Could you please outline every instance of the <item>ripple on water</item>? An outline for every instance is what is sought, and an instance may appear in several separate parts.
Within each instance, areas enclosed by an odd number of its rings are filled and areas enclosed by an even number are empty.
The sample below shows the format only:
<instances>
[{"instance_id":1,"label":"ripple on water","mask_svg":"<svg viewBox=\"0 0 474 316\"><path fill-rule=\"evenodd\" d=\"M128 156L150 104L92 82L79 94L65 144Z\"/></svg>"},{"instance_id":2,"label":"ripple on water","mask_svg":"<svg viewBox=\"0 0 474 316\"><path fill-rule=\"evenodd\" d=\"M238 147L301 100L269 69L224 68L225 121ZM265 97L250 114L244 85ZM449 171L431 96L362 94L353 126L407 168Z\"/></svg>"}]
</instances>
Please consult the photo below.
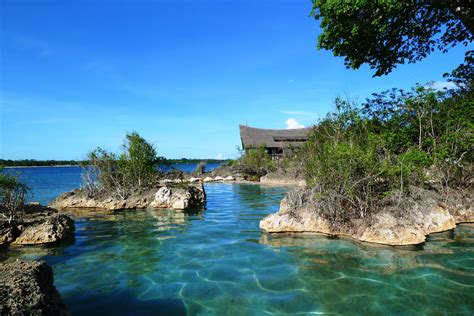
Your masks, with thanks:
<instances>
[{"instance_id":1,"label":"ripple on water","mask_svg":"<svg viewBox=\"0 0 474 316\"><path fill-rule=\"evenodd\" d=\"M429 236L429 240L421 249L397 248L358 243L348 239L330 239L323 236L274 236L261 233L258 224L259 219L277 210L284 192L283 188L241 184L212 183L206 186L208 201L206 210L185 213L168 210L130 210L107 215L87 212L76 213L76 235L74 244L55 248L41 247L15 248L11 253L1 255L10 261L17 257L42 258L54 266L55 283L63 298L74 314L99 315L103 313L118 315L130 314L203 315L361 314L405 314L416 315L457 313L472 314L474 309L474 226L462 225L451 232Z\"/></svg>"}]
</instances>

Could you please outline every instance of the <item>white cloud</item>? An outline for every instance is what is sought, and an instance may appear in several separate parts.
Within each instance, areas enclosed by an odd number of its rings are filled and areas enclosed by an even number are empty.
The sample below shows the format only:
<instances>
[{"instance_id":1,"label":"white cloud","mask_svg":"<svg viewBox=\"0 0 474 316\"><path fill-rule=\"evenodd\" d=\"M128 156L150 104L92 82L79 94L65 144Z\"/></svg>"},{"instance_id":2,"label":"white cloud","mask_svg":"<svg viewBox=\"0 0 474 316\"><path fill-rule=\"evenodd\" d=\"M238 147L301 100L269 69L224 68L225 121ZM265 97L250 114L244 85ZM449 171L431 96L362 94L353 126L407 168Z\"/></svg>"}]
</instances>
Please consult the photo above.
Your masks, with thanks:
<instances>
[{"instance_id":1,"label":"white cloud","mask_svg":"<svg viewBox=\"0 0 474 316\"><path fill-rule=\"evenodd\" d=\"M434 81L428 86L435 90L454 89L458 88L457 87L456 84L452 82L442 81Z\"/></svg>"},{"instance_id":2,"label":"white cloud","mask_svg":"<svg viewBox=\"0 0 474 316\"><path fill-rule=\"evenodd\" d=\"M317 116L317 113L315 112L302 111L284 110L279 111L284 114L296 115L313 116Z\"/></svg>"},{"instance_id":3,"label":"white cloud","mask_svg":"<svg viewBox=\"0 0 474 316\"><path fill-rule=\"evenodd\" d=\"M304 128L305 126L300 124L295 118L289 118L286 122L287 127L285 128L289 129L293 129Z\"/></svg>"},{"instance_id":4,"label":"white cloud","mask_svg":"<svg viewBox=\"0 0 474 316\"><path fill-rule=\"evenodd\" d=\"M278 112L285 114L294 118L299 122L304 123L310 125L314 124L320 117L319 113L307 111L293 110L281 110Z\"/></svg>"},{"instance_id":5,"label":"white cloud","mask_svg":"<svg viewBox=\"0 0 474 316\"><path fill-rule=\"evenodd\" d=\"M219 153L216 157L215 159L223 159L223 154L221 153Z\"/></svg>"}]
</instances>

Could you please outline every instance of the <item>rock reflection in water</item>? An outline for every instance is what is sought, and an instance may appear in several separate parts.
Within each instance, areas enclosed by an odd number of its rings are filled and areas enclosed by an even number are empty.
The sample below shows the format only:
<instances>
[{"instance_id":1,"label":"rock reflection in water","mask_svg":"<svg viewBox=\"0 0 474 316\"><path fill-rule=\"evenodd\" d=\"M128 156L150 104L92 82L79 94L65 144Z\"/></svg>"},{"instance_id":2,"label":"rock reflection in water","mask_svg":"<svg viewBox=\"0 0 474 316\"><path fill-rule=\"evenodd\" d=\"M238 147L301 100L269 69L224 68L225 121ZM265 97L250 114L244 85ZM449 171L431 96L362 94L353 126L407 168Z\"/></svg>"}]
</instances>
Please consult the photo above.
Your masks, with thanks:
<instances>
[{"instance_id":1,"label":"rock reflection in water","mask_svg":"<svg viewBox=\"0 0 474 316\"><path fill-rule=\"evenodd\" d=\"M472 263L473 247L466 248L462 253L454 249L458 247L474 244L474 232L471 225L459 225L456 230L432 235L428 242L420 246L412 247L395 247L364 243L342 238L329 238L323 235L261 234L260 243L271 246L275 249L284 249L293 254L300 273L309 291L314 291L322 303L321 310L342 313L360 312L379 313L388 310L395 312L417 311L421 314L448 310L461 313L468 311L472 301L474 288L474 267ZM457 292L456 300L460 305L453 304L453 299L445 294ZM360 303L361 298L371 303L364 306Z\"/></svg>"},{"instance_id":2,"label":"rock reflection in water","mask_svg":"<svg viewBox=\"0 0 474 316\"><path fill-rule=\"evenodd\" d=\"M328 238L324 236L268 236L259 230L259 220L270 213L276 212L286 189L248 184L206 183L208 199L206 210L188 213L165 210L118 211L114 213L81 213L76 216L76 243L58 253L41 257L54 266L55 284L73 314L96 315L108 314L119 315L173 314L202 315L252 315L273 314L277 315L340 314L412 315L439 314L471 314L474 309L474 227L461 225L453 231L430 236L429 241L418 248L396 248L360 243L347 239Z\"/></svg>"},{"instance_id":3,"label":"rock reflection in water","mask_svg":"<svg viewBox=\"0 0 474 316\"><path fill-rule=\"evenodd\" d=\"M164 209L128 210L112 212L85 209L81 210L67 211L76 218L76 244L66 250L70 255L64 254L59 258L55 256L43 258L55 265L55 274L59 276L56 280L57 287L61 289L61 294L66 303L70 304L72 312L86 312L94 310L94 304L107 306L107 301L103 302L95 298L111 296L117 297L125 287L133 293L142 293L151 285L148 276L160 270L160 261L163 254L170 250L167 242L188 229L189 217L199 221L200 212L193 213ZM163 310L166 310L166 302L176 306L181 306L176 301L165 299L152 306L159 306L164 302ZM143 305L138 299L129 304ZM78 300L88 305L77 304ZM79 298L76 293L82 293ZM80 273L76 270L80 266Z\"/></svg>"},{"instance_id":4,"label":"rock reflection in water","mask_svg":"<svg viewBox=\"0 0 474 316\"><path fill-rule=\"evenodd\" d=\"M285 190L281 187L264 186L257 184L241 184L239 185L232 185L232 189L233 193L238 200L240 206L245 206L252 209L257 210L267 210L270 203L276 206L278 206L280 202L284 195Z\"/></svg>"}]
</instances>

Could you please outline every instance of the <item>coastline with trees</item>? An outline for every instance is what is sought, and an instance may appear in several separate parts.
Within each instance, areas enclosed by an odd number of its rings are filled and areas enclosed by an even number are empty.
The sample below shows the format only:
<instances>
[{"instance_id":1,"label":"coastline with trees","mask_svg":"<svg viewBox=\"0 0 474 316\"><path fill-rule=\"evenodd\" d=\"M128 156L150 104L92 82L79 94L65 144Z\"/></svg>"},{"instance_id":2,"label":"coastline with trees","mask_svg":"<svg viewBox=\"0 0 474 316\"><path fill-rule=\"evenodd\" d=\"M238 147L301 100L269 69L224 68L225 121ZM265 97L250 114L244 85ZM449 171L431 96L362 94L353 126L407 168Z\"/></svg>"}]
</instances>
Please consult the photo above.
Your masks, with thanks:
<instances>
[{"instance_id":1,"label":"coastline with trees","mask_svg":"<svg viewBox=\"0 0 474 316\"><path fill-rule=\"evenodd\" d=\"M456 223L474 222L473 202L474 166L474 105L473 90L474 66L471 49L465 53L465 62L445 76L458 88L441 91L419 84L408 91L396 89L374 94L361 104L347 98L335 98L335 110L316 124L310 137L300 154L307 186L290 192L282 202L279 212L260 221L260 227L269 232L316 232L353 237L358 240L397 245L422 243L429 233L452 229ZM436 1L422 5L417 3L361 1L356 5L347 2L314 0L312 16L319 21L322 31L318 39L318 48L332 51L334 55L343 57L347 68L357 69L365 63L375 70L374 76L388 75L399 64L418 62L436 49L446 52L449 48L458 45L472 45L474 22L472 8L460 3Z\"/></svg>"},{"instance_id":2,"label":"coastline with trees","mask_svg":"<svg viewBox=\"0 0 474 316\"><path fill-rule=\"evenodd\" d=\"M37 167L64 167L73 166L75 167L87 164L90 162L87 160L48 160L26 159L20 159L16 160L8 159L0 159L0 165L7 168L11 168L18 167L16 168ZM224 163L229 161L229 159L210 159L206 158L200 159L183 158L177 159L173 159L163 158L162 162L163 166L168 166L176 164L197 164L201 162L208 163Z\"/></svg>"},{"instance_id":3,"label":"coastline with trees","mask_svg":"<svg viewBox=\"0 0 474 316\"><path fill-rule=\"evenodd\" d=\"M67 315L69 305L76 314L236 314L470 314L474 309L472 287L474 200L474 12L470 3L455 1L375 1L313 0L310 16L321 23L317 46L344 60L345 68L356 70L368 65L374 77L389 76L399 65L417 63L436 51L445 53L455 46L465 48L463 63L443 75L449 88L438 88L432 82L418 83L408 89L395 88L373 93L361 102L348 95L335 98L332 110L303 130L270 136L271 142L260 141L245 148L243 139L238 159L165 159L154 145L135 131L126 133L120 151L114 152L100 146L87 153L84 160L0 160L0 314ZM275 57L264 54L261 60L239 53L240 36L257 46L273 35L275 26L266 25L266 35L253 42L243 23L236 34L218 34L219 28L207 23L206 8L192 26L160 1L160 9L149 15L129 14L138 8L125 4L126 32L119 33L116 61L127 63L119 54L131 48L133 56L127 76L106 63L81 60L81 67L97 76L96 88L105 89L71 105L71 113L87 113L89 119L98 113L82 109L82 105L95 99L113 104L96 128L125 121L139 127L148 124L164 133L178 125L188 138L196 120L215 134L223 130L224 120L205 125L199 104L223 96L240 94L240 86L257 85L249 77L265 72L268 79L285 68L284 59L297 60L298 48ZM69 167L80 168L55 191L40 181L38 187L57 197L46 206L26 201L31 189L12 168ZM92 43L108 12L100 8L100 17L85 9L92 32L65 29L68 40L88 34L80 49L81 57L87 56L86 43L100 53L101 49ZM157 22L160 11L166 12L166 22L177 20L187 28L173 30L169 50L165 47L167 34L159 34L159 51L144 33ZM217 84L206 92L204 83L213 67L231 75L232 90L220 91ZM188 43L211 29L213 35L200 43L213 49L181 56L180 42ZM40 42L25 38L11 41L6 47L24 46L63 61ZM258 86L258 98L236 99L252 106L288 99L265 95L266 86ZM184 92L190 96L192 110L168 113L186 103L175 96ZM65 177L65 170L54 169L39 176L55 182ZM155 62L165 74L167 62L173 73L154 82ZM216 49L222 38L230 38L232 55ZM135 99L114 100L102 96L114 94L123 89ZM154 106L164 121L131 117L138 113L150 117ZM281 82L268 80L269 92L279 92ZM200 55L213 60L200 74ZM152 17L141 33L133 33L139 22ZM180 164L196 165L194 171L183 171L173 167ZM38 123L71 122L68 118L49 118ZM75 95L68 90L53 88L55 94ZM185 79L178 70L183 63L189 69ZM293 117L293 127L305 127L311 119L298 123ZM220 164L215 170L206 170L206 163ZM26 70L28 63L13 49ZM228 111L224 115L238 118L238 112ZM294 79L280 79L286 85L293 85ZM218 116L227 103L219 101ZM284 112L311 113L294 108ZM216 50L226 66L219 66ZM122 3L110 11L120 13ZM28 88L29 71L23 77ZM202 148L209 148L215 143L208 141ZM237 16L232 7L221 6ZM87 84L75 86L86 92ZM230 66L237 64L243 75ZM50 80L46 71L40 79ZM269 121L271 112L261 114ZM238 9L250 15L246 6ZM331 79L321 72L322 81ZM295 63L286 65L294 72ZM179 90L171 84L179 81ZM178 144L189 150L189 144ZM305 90L298 90L306 99ZM235 80L241 75L246 81Z\"/></svg>"},{"instance_id":4,"label":"coastline with trees","mask_svg":"<svg viewBox=\"0 0 474 316\"><path fill-rule=\"evenodd\" d=\"M395 89L374 95L360 105L349 99L336 98L335 111L330 113L315 126L308 140L298 155L306 180L306 187L290 191L282 202L279 212L262 220L259 226L268 232L312 232L348 236L363 241L394 245L418 244L424 242L429 233L450 230L458 223L474 222L473 201L474 166L473 125L474 104L471 90L438 91L419 85L409 91Z\"/></svg>"}]
</instances>

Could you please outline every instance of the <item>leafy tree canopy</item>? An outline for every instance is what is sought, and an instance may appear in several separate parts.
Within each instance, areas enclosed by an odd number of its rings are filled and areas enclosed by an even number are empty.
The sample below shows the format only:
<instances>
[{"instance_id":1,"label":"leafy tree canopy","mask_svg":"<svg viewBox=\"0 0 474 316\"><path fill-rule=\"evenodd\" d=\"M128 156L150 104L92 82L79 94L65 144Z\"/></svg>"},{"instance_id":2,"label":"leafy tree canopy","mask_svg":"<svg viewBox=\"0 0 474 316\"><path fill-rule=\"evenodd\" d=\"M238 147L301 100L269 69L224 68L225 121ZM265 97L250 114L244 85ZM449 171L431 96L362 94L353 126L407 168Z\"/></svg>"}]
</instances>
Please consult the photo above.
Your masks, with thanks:
<instances>
[{"instance_id":1,"label":"leafy tree canopy","mask_svg":"<svg viewBox=\"0 0 474 316\"><path fill-rule=\"evenodd\" d=\"M449 48L461 44L466 46L473 41L474 13L468 1L411 1L389 0L313 0L312 16L320 20L320 24L323 31L318 38L318 48L332 50L335 56L344 56L346 67L356 69L365 63L375 70L374 76L386 75L394 69L397 64L414 63L424 58L436 49L447 52Z\"/></svg>"}]
</instances>

